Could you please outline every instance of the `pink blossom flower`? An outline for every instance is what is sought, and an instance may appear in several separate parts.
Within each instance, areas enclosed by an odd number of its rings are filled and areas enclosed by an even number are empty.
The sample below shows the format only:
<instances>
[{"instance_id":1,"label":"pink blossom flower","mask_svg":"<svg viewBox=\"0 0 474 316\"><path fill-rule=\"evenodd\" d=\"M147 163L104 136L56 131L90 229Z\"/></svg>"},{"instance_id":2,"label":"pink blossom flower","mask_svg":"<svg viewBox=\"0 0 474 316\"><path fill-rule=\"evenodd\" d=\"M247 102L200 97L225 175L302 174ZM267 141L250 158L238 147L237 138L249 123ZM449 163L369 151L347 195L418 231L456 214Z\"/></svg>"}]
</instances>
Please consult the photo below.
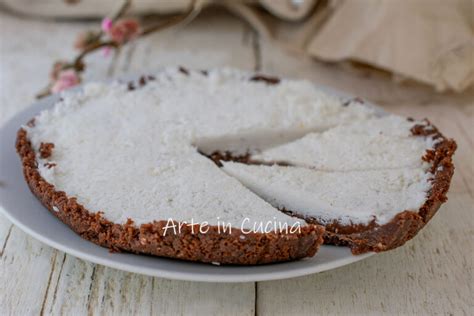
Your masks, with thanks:
<instances>
[{"instance_id":1,"label":"pink blossom flower","mask_svg":"<svg viewBox=\"0 0 474 316\"><path fill-rule=\"evenodd\" d=\"M108 33L112 27L113 26L113 22L109 17L108 19L107 17L103 19L101 24L101 28L104 32Z\"/></svg>"},{"instance_id":2,"label":"pink blossom flower","mask_svg":"<svg viewBox=\"0 0 474 316\"><path fill-rule=\"evenodd\" d=\"M72 69L67 69L59 72L57 79L53 84L51 88L51 92L56 93L64 90L74 86L80 83L80 79L77 73Z\"/></svg>"},{"instance_id":3,"label":"pink blossom flower","mask_svg":"<svg viewBox=\"0 0 474 316\"><path fill-rule=\"evenodd\" d=\"M63 69L66 64L66 62L62 61L56 61L54 64L50 74L50 79L51 81L55 81L58 79L59 75L59 74Z\"/></svg>"},{"instance_id":4,"label":"pink blossom flower","mask_svg":"<svg viewBox=\"0 0 474 316\"><path fill-rule=\"evenodd\" d=\"M114 41L120 44L122 44L138 36L140 31L140 27L138 22L133 19L124 19L126 20L121 20L114 23L108 32L107 32L112 39Z\"/></svg>"}]
</instances>

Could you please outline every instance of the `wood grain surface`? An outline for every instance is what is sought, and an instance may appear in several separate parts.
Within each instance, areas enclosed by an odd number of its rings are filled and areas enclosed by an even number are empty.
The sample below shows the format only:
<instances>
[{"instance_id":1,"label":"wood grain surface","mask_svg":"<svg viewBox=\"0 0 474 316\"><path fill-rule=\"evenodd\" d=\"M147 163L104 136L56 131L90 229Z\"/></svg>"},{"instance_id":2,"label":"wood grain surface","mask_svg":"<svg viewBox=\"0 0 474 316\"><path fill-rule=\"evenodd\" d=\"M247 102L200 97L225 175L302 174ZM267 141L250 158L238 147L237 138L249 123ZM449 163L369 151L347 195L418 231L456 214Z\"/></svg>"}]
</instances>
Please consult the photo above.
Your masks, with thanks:
<instances>
[{"instance_id":1,"label":"wood grain surface","mask_svg":"<svg viewBox=\"0 0 474 316\"><path fill-rule=\"evenodd\" d=\"M349 70L345 66L327 65L282 51L260 38L246 25L230 15L218 11L206 13L186 27L154 35L125 47L115 58L105 58L99 53L87 59L88 68L85 80L102 79L132 73L150 72L164 65L180 65L202 69L221 66L231 66L289 77L304 78L358 95L379 104L389 111L417 118L427 117L448 136L455 138L459 146L455 159L456 170L449 196L449 200L421 233L403 247L336 270L288 280L239 284L220 284L174 281L128 273L83 261L44 245L24 233L0 216L0 315L35 315L39 314L68 315L145 315L149 314L172 315L202 314L209 315L377 315L385 314L442 315L465 315L474 313L473 285L474 221L474 94L472 90L459 95L434 93L431 88L411 83L394 84L387 74L370 72L365 69ZM82 30L95 26L97 22L62 22L31 20L0 12L0 124L31 103L35 93L45 85L52 61L72 56L74 36ZM0 186L6 181L0 173Z\"/></svg>"}]
</instances>

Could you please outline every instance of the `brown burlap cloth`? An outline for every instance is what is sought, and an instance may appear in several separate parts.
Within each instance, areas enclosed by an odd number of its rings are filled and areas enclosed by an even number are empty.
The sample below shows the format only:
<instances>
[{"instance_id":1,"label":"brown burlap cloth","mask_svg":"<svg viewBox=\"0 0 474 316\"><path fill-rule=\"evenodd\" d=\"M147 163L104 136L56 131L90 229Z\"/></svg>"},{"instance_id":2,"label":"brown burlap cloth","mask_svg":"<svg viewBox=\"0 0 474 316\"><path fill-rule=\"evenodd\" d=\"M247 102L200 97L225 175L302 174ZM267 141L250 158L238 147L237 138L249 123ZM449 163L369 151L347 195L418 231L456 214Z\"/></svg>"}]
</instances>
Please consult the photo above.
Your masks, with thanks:
<instances>
[{"instance_id":1,"label":"brown burlap cloth","mask_svg":"<svg viewBox=\"0 0 474 316\"><path fill-rule=\"evenodd\" d=\"M307 54L319 60L331 62L353 61L390 72L396 80L409 79L431 85L438 91L461 91L474 84L474 0L295 0L198 0L198 6L203 9L216 4L224 7L245 20L263 36L281 48L290 50L295 53ZM71 6L61 0L0 0L9 9L26 14L47 17L99 17L107 14L121 3L116 0L82 0ZM138 14L150 13L165 14L183 12L189 8L191 0L167 0L163 1L143 0L133 0L132 12Z\"/></svg>"}]
</instances>

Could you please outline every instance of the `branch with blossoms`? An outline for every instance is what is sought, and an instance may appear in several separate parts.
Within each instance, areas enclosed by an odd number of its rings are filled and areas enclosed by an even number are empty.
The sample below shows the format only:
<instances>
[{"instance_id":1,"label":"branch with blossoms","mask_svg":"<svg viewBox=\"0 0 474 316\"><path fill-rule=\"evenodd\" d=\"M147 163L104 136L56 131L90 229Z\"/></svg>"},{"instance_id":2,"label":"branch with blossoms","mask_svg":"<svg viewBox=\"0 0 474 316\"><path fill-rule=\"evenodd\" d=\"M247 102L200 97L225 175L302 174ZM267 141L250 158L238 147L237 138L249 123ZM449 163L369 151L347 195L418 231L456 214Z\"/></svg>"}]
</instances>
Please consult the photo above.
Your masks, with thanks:
<instances>
[{"instance_id":1,"label":"branch with blossoms","mask_svg":"<svg viewBox=\"0 0 474 316\"><path fill-rule=\"evenodd\" d=\"M131 18L125 18L127 12L131 5L131 0L125 0L117 12L111 17L107 17L103 19L99 30L85 32L79 35L74 44L75 49L79 51L78 55L70 61L56 61L50 74L50 82L41 92L37 94L37 98L41 98L64 90L77 85L82 82L82 75L86 69L86 65L84 61L86 56L99 50L106 56L110 55L112 50L116 51L131 41L179 24L191 19L198 13L199 9L196 5L196 0L192 1L190 8L186 13L175 16L163 22L155 23L148 25L142 25L137 19Z\"/></svg>"}]
</instances>

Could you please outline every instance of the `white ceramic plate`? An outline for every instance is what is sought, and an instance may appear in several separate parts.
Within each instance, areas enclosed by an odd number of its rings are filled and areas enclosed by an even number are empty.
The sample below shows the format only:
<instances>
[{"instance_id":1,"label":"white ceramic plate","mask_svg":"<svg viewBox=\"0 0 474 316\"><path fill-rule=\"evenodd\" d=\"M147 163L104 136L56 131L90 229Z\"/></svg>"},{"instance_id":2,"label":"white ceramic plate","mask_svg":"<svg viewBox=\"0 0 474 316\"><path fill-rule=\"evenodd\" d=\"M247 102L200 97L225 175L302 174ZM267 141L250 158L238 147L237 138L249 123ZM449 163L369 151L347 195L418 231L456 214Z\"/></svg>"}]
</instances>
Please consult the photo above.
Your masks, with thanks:
<instances>
[{"instance_id":1,"label":"white ceramic plate","mask_svg":"<svg viewBox=\"0 0 474 316\"><path fill-rule=\"evenodd\" d=\"M35 103L30 107L15 116L0 129L0 180L2 184L0 188L0 209L7 218L26 233L46 244L76 257L99 264L131 272L172 279L195 281L222 282L244 282L282 279L306 275L332 269L353 263L369 257L372 253L356 256L352 255L348 247L322 246L319 252L314 257L292 262L255 266L218 266L209 264L186 262L177 260L155 257L122 253L111 253L107 250L81 238L55 217L40 203L30 191L24 180L19 158L15 150L16 133L20 127L42 110L50 107L58 100L59 96L55 95ZM323 90L346 97L344 94L322 87Z\"/></svg>"}]
</instances>

